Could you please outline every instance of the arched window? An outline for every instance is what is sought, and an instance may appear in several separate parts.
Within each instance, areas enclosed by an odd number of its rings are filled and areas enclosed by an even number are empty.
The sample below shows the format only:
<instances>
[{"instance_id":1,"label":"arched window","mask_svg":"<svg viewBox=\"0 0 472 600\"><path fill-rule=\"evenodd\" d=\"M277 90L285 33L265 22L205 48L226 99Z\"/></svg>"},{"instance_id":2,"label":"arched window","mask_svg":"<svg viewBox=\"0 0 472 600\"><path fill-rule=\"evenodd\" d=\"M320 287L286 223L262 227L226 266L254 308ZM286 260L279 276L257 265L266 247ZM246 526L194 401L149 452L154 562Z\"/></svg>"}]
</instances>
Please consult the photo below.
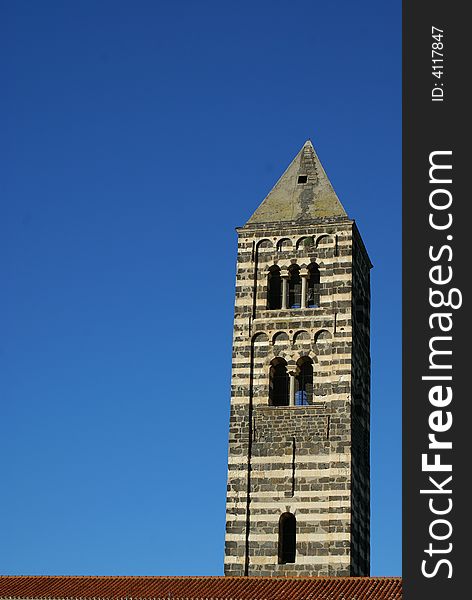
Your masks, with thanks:
<instances>
[{"instance_id":1,"label":"arched window","mask_svg":"<svg viewBox=\"0 0 472 600\"><path fill-rule=\"evenodd\" d=\"M313 396L313 365L312 360L308 357L303 357L298 361L297 366L298 366L296 380L295 405L307 405L312 404Z\"/></svg>"},{"instance_id":2,"label":"arched window","mask_svg":"<svg viewBox=\"0 0 472 600\"><path fill-rule=\"evenodd\" d=\"M282 305L282 290L280 272L280 268L274 264L269 270L268 279L268 283L267 304L269 309L280 309Z\"/></svg>"},{"instance_id":3,"label":"arched window","mask_svg":"<svg viewBox=\"0 0 472 600\"><path fill-rule=\"evenodd\" d=\"M271 362L269 382L269 403L273 406L289 406L289 376L287 372L287 364L285 360L281 358L276 358Z\"/></svg>"},{"instance_id":4,"label":"arched window","mask_svg":"<svg viewBox=\"0 0 472 600\"><path fill-rule=\"evenodd\" d=\"M315 263L309 264L308 270L309 274L307 284L307 300L306 304L308 308L318 308L320 305L320 273L318 265Z\"/></svg>"},{"instance_id":5,"label":"arched window","mask_svg":"<svg viewBox=\"0 0 472 600\"><path fill-rule=\"evenodd\" d=\"M296 547L296 518L291 512L284 512L279 519L279 533L278 552L279 564L295 563Z\"/></svg>"},{"instance_id":6,"label":"arched window","mask_svg":"<svg viewBox=\"0 0 472 600\"><path fill-rule=\"evenodd\" d=\"M289 279L288 283L289 293L289 308L301 308L301 295L302 285L300 273L300 267L297 265L292 265L289 269Z\"/></svg>"}]
</instances>

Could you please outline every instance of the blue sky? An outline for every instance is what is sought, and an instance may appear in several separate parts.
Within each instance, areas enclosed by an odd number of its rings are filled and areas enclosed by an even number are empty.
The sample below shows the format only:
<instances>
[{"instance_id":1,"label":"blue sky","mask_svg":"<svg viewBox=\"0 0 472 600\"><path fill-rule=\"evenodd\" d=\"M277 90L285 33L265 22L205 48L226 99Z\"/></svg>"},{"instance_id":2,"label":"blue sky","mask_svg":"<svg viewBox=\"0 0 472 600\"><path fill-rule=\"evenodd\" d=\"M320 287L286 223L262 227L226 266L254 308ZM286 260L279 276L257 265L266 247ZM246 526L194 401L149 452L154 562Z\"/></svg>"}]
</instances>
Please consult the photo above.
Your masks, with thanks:
<instances>
[{"instance_id":1,"label":"blue sky","mask_svg":"<svg viewBox=\"0 0 472 600\"><path fill-rule=\"evenodd\" d=\"M76 574L219 575L223 569L227 441L236 242L235 227L244 224L307 138L311 139L343 204L360 229L372 260L372 575L400 575L401 566L401 15L401 2L238 1L20 1L0 3L2 96L1 176L1 382L0 451L2 466L0 566L3 574Z\"/></svg>"}]
</instances>

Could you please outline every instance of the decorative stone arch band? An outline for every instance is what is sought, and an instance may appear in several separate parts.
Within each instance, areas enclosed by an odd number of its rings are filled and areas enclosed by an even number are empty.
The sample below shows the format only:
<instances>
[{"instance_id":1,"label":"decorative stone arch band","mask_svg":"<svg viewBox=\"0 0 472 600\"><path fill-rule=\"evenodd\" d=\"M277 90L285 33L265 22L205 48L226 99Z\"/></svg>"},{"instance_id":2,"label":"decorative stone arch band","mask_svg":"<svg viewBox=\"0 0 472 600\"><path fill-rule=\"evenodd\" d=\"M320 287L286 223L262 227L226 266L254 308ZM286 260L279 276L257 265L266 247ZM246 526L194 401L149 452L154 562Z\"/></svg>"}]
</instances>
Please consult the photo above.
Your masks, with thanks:
<instances>
[{"instance_id":1,"label":"decorative stone arch band","mask_svg":"<svg viewBox=\"0 0 472 600\"><path fill-rule=\"evenodd\" d=\"M325 327L321 329L317 329L315 332L304 329L296 330L290 335L289 331L284 330L275 332L270 340L268 332L262 331L256 331L252 338L252 344L260 346L267 344L267 346L273 346L281 342L287 342L287 345L292 345L298 343L312 343L312 339L316 347L317 345L331 343L333 335L331 331ZM308 334L307 338L301 336L303 334Z\"/></svg>"}]
</instances>

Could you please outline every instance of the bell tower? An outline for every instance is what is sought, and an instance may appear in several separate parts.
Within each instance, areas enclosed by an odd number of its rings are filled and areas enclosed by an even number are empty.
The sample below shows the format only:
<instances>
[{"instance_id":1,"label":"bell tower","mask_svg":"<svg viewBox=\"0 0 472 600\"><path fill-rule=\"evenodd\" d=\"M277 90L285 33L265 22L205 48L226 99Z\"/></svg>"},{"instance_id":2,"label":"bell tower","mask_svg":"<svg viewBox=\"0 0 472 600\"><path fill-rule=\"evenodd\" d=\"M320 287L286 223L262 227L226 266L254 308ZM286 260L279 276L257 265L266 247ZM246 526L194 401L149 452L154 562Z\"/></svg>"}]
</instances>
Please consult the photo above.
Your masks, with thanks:
<instances>
[{"instance_id":1,"label":"bell tower","mask_svg":"<svg viewBox=\"0 0 472 600\"><path fill-rule=\"evenodd\" d=\"M238 229L238 245L229 440L225 575L274 576L313 575L348 576L369 576L370 550L370 466L369 461L370 371L370 261L355 222L348 217L324 171L311 142L307 141L266 198L245 225Z\"/></svg>"}]
</instances>

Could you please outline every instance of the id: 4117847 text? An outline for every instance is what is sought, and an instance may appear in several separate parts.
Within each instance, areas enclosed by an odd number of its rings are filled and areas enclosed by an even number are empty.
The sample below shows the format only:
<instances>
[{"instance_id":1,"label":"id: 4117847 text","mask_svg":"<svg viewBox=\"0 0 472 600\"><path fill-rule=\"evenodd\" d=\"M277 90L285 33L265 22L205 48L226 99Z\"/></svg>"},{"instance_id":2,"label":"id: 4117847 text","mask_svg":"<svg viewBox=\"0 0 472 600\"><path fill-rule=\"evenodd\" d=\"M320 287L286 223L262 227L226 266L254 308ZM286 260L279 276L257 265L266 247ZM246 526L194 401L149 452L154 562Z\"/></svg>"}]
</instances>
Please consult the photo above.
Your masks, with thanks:
<instances>
[{"instance_id":1,"label":"id: 4117847 text","mask_svg":"<svg viewBox=\"0 0 472 600\"><path fill-rule=\"evenodd\" d=\"M431 54L432 58L432 75L434 80L434 84L432 88L432 101L444 101L444 88L442 79L444 74L444 44L443 40L444 34L444 30L433 26L432 29L432 50Z\"/></svg>"}]
</instances>

